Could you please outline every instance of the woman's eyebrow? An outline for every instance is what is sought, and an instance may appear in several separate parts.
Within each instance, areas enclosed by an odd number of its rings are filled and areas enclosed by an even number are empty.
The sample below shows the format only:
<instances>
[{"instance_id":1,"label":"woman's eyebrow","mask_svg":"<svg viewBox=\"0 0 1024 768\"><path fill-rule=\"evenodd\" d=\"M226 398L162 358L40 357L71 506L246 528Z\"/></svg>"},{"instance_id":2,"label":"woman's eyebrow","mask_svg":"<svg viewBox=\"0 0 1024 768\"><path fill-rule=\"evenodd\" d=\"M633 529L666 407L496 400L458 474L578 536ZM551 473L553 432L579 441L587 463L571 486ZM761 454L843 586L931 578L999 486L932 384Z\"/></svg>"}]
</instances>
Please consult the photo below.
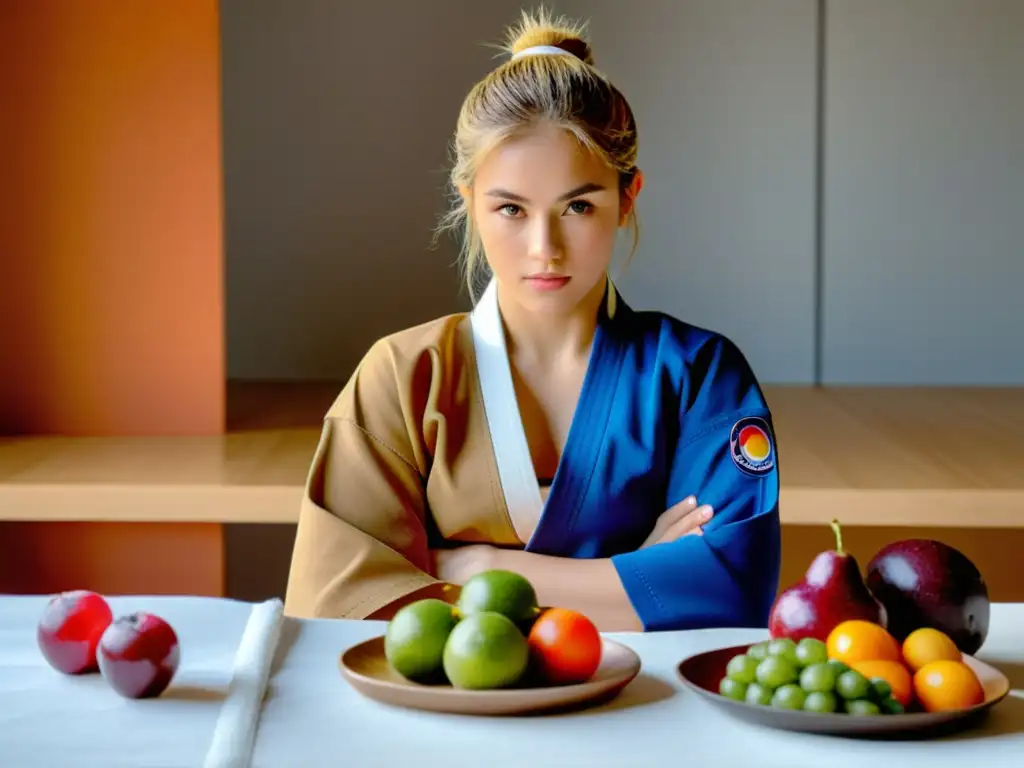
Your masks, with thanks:
<instances>
[{"instance_id":1,"label":"woman's eyebrow","mask_svg":"<svg viewBox=\"0 0 1024 768\"><path fill-rule=\"evenodd\" d=\"M588 182L562 195L559 199L564 201L575 197L593 192L606 190L606 186L593 182ZM525 197L501 188L496 188L488 191L486 195L490 197L500 198L525 203L530 201Z\"/></svg>"}]
</instances>

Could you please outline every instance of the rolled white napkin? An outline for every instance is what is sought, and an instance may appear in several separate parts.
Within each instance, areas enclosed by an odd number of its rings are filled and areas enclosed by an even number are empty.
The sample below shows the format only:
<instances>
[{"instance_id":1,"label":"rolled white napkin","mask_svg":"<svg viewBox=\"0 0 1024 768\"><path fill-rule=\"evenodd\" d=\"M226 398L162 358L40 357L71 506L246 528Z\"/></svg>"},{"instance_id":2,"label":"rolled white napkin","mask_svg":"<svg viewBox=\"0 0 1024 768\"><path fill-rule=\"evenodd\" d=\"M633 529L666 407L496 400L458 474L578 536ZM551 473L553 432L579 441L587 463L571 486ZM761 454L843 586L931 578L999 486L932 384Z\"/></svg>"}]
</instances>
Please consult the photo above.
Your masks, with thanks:
<instances>
[{"instance_id":1,"label":"rolled white napkin","mask_svg":"<svg viewBox=\"0 0 1024 768\"><path fill-rule=\"evenodd\" d=\"M205 758L204 768L246 768L250 764L255 733L268 681L271 664L277 647L283 620L283 603L276 598L253 606L235 657L231 684L220 711L211 744Z\"/></svg>"}]
</instances>

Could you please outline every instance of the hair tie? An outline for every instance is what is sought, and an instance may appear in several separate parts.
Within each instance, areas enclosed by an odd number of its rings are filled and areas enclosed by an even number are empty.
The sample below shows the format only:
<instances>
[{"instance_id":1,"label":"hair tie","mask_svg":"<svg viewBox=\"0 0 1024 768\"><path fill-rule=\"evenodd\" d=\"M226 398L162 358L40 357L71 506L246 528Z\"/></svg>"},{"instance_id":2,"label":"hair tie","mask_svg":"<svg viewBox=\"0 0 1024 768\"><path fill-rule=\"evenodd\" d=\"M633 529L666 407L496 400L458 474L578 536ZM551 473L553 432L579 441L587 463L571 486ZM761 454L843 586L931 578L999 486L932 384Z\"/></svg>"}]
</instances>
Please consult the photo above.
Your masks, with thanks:
<instances>
[{"instance_id":1,"label":"hair tie","mask_svg":"<svg viewBox=\"0 0 1024 768\"><path fill-rule=\"evenodd\" d=\"M556 46L546 45L539 45L530 47L516 53L511 57L510 61L529 55L567 55L572 56L575 55L565 49Z\"/></svg>"}]
</instances>

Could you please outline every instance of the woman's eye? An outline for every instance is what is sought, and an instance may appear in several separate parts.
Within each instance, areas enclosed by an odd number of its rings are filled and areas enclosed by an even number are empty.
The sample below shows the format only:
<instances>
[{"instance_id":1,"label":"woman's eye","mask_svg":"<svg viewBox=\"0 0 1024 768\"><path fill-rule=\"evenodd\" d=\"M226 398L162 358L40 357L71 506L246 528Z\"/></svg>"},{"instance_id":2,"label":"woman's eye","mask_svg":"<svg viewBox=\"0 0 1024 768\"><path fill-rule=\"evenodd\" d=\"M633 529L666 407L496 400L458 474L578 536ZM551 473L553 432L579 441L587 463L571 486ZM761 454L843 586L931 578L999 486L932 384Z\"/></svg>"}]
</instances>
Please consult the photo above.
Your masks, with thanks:
<instances>
[{"instance_id":1,"label":"woman's eye","mask_svg":"<svg viewBox=\"0 0 1024 768\"><path fill-rule=\"evenodd\" d=\"M519 206L514 204L504 204L499 210L508 216L515 216L519 214L521 210Z\"/></svg>"},{"instance_id":2,"label":"woman's eye","mask_svg":"<svg viewBox=\"0 0 1024 768\"><path fill-rule=\"evenodd\" d=\"M578 215L582 215L588 213L593 207L588 201L573 201L569 207L572 212Z\"/></svg>"}]
</instances>

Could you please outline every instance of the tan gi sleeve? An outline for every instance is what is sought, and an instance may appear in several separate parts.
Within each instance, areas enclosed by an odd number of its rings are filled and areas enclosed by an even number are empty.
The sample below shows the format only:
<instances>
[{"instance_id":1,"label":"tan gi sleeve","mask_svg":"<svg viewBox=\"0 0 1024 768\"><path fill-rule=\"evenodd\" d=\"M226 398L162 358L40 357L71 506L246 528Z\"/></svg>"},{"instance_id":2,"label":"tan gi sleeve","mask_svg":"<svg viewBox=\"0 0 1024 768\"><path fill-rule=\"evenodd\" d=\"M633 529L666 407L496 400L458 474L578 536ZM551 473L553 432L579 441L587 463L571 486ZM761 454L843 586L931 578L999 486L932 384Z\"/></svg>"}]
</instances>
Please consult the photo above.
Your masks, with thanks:
<instances>
[{"instance_id":1,"label":"tan gi sleeve","mask_svg":"<svg viewBox=\"0 0 1024 768\"><path fill-rule=\"evenodd\" d=\"M417 422L415 403L438 389L438 382L432 380L441 366L422 365L399 354L380 341L369 352L325 418L320 441L312 461L301 506L286 595L285 612L290 616L316 618L365 618L391 602L438 581L430 575L430 555L426 533L425 464L421 427Z\"/></svg>"}]
</instances>

